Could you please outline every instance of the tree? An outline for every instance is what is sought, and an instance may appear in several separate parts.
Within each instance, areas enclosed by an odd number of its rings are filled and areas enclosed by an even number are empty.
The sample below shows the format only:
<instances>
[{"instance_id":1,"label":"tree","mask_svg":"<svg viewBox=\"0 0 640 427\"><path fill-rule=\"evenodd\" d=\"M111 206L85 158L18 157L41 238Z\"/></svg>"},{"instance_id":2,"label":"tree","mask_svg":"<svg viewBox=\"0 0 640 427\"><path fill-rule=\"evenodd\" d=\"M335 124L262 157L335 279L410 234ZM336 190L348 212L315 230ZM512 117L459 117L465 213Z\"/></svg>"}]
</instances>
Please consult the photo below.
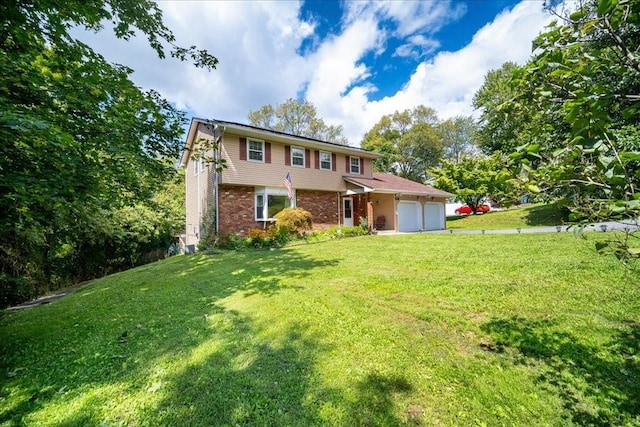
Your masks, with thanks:
<instances>
[{"instance_id":1,"label":"tree","mask_svg":"<svg viewBox=\"0 0 640 427\"><path fill-rule=\"evenodd\" d=\"M301 99L297 100L290 98L283 103L273 106L269 104L263 106L258 110L248 112L248 118L249 124L259 127L300 136L346 145L348 145L348 140L342 135L343 129L342 125L327 125L323 119L317 117L317 111L315 106L306 100Z\"/></svg>"},{"instance_id":2,"label":"tree","mask_svg":"<svg viewBox=\"0 0 640 427\"><path fill-rule=\"evenodd\" d=\"M489 71L485 77L484 83L473 97L473 106L481 112L476 137L479 146L485 154L489 155L495 151L501 151L507 153L515 151L517 147L525 143L530 136L529 131L532 118L519 104L513 102L518 93L512 82L514 72L520 68L516 63L506 62L499 69Z\"/></svg>"},{"instance_id":3,"label":"tree","mask_svg":"<svg viewBox=\"0 0 640 427\"><path fill-rule=\"evenodd\" d=\"M375 170L381 172L391 172L405 178L420 182L424 179L427 168L438 164L443 153L442 141L437 129L438 120L434 110L424 106L419 106L412 109L383 116L380 120L365 136L362 142L362 148L381 154L381 158L374 161Z\"/></svg>"},{"instance_id":4,"label":"tree","mask_svg":"<svg viewBox=\"0 0 640 427\"><path fill-rule=\"evenodd\" d=\"M517 182L506 167L506 159L501 153L497 152L490 157L465 157L459 162L444 160L441 167L428 169L430 176L435 178L434 185L439 188L457 195L458 200L464 201L476 214L478 206L488 198L495 205L508 207L517 201Z\"/></svg>"},{"instance_id":5,"label":"tree","mask_svg":"<svg viewBox=\"0 0 640 427\"><path fill-rule=\"evenodd\" d=\"M529 142L518 149L511 157L520 162L531 189L559 197L572 212L569 219L582 220L621 219L640 216L640 197L637 190L639 183L640 148L637 117L640 112L640 0L593 0L583 3L579 9L569 15L559 13L552 7L561 21L552 24L535 40L536 54L527 66L514 74L514 83L519 95L512 103L528 110L543 112L543 129L550 129L551 138Z\"/></svg>"},{"instance_id":6,"label":"tree","mask_svg":"<svg viewBox=\"0 0 640 427\"><path fill-rule=\"evenodd\" d=\"M73 279L72 254L87 243L79 236L92 236L94 229L115 211L151 200L158 187L176 171L163 159L176 157L181 147L184 117L155 91L143 92L129 80L132 69L107 63L104 58L70 35L69 28L79 25L94 31L100 31L104 20L112 21L117 38L129 39L137 30L146 36L152 48L163 58L168 48L170 55L181 60L191 60L198 67L214 69L218 60L205 51L177 46L173 34L163 25L161 13L156 4L146 0L107 0L99 2L27 0L1 3L0 9L0 67L3 77L0 87L0 222L0 298L12 292L23 298L49 288L55 288Z\"/></svg>"},{"instance_id":7,"label":"tree","mask_svg":"<svg viewBox=\"0 0 640 427\"><path fill-rule=\"evenodd\" d=\"M473 117L467 116L457 116L438 124L437 128L442 139L444 150L444 159L458 164L463 158L476 155L478 150L474 140L478 127Z\"/></svg>"}]
</instances>

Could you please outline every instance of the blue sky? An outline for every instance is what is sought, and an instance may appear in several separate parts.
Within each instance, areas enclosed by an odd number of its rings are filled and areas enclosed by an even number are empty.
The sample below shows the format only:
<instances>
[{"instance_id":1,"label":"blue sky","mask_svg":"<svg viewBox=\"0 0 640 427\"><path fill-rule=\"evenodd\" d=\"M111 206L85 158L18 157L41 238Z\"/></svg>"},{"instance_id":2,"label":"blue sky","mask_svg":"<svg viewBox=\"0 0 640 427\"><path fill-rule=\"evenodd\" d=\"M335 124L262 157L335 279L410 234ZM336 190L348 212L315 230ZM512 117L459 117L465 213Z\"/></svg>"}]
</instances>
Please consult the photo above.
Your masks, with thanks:
<instances>
[{"instance_id":1,"label":"blue sky","mask_svg":"<svg viewBox=\"0 0 640 427\"><path fill-rule=\"evenodd\" d=\"M106 31L96 35L84 33L80 36L110 61L127 65L134 70L133 80L144 89L156 89L177 106L194 116L244 122L249 111L259 109L262 105L280 103L289 98L304 97L316 106L320 117L330 124L342 125L352 145L359 145L363 135L384 115L421 105L433 107L441 118L475 114L471 105L473 95L481 85L487 72L507 61L522 63L530 56L532 40L552 18L542 8L542 0L398 1L361 0L352 2L312 1L165 1L159 2L167 25L175 33L178 44L187 46L193 44L206 49L221 61L216 71L206 72L172 59L159 60L141 37L125 42L116 40Z\"/></svg>"}]
</instances>

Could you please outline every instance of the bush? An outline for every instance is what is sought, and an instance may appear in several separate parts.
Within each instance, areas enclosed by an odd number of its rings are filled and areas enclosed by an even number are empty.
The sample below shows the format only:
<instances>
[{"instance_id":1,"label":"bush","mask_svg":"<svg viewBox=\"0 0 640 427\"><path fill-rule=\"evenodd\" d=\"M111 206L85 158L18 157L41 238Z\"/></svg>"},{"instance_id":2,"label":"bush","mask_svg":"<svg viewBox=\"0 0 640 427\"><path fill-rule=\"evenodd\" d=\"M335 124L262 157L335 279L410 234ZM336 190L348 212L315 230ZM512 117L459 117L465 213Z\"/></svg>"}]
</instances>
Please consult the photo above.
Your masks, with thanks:
<instances>
[{"instance_id":1,"label":"bush","mask_svg":"<svg viewBox=\"0 0 640 427\"><path fill-rule=\"evenodd\" d=\"M311 213L301 208L296 207L292 208L286 208L277 214L275 216L276 224L279 229L285 229L289 233L300 235L304 232L311 229L313 224Z\"/></svg>"},{"instance_id":2,"label":"bush","mask_svg":"<svg viewBox=\"0 0 640 427\"><path fill-rule=\"evenodd\" d=\"M330 238L338 238L349 237L360 236L368 234L368 230L366 230L359 226L343 227L336 226L328 229L326 231Z\"/></svg>"},{"instance_id":3,"label":"bush","mask_svg":"<svg viewBox=\"0 0 640 427\"><path fill-rule=\"evenodd\" d=\"M11 276L9 275L0 273L0 309L24 302L36 297L36 290L24 278Z\"/></svg>"},{"instance_id":4,"label":"bush","mask_svg":"<svg viewBox=\"0 0 640 427\"><path fill-rule=\"evenodd\" d=\"M276 227L271 227L266 230L255 228L248 230L246 237L231 233L218 236L215 246L221 249L232 250L241 250L251 248L257 248L255 249L282 247L289 241L288 230Z\"/></svg>"}]
</instances>

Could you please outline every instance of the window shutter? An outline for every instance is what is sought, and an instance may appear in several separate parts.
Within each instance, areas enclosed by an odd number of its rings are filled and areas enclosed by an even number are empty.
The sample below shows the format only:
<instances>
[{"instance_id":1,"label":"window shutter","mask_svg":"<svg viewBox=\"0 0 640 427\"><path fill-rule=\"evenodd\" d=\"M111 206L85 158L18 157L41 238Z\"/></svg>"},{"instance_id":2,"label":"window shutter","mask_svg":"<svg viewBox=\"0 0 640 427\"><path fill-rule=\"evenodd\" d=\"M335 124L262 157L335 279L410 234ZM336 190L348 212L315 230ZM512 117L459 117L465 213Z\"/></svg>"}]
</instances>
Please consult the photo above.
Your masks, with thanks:
<instances>
[{"instance_id":1,"label":"window shutter","mask_svg":"<svg viewBox=\"0 0 640 427\"><path fill-rule=\"evenodd\" d=\"M320 167L320 152L317 150L315 150L315 157L314 161L315 165L315 169L319 169Z\"/></svg>"},{"instance_id":2,"label":"window shutter","mask_svg":"<svg viewBox=\"0 0 640 427\"><path fill-rule=\"evenodd\" d=\"M346 173L350 173L350 157L347 155L345 155L346 169Z\"/></svg>"},{"instance_id":3,"label":"window shutter","mask_svg":"<svg viewBox=\"0 0 640 427\"><path fill-rule=\"evenodd\" d=\"M240 160L247 160L247 142L246 138L240 136L239 140L239 144L240 144L239 148L240 156Z\"/></svg>"},{"instance_id":4,"label":"window shutter","mask_svg":"<svg viewBox=\"0 0 640 427\"><path fill-rule=\"evenodd\" d=\"M365 174L364 167L364 158L360 158L360 174L363 175Z\"/></svg>"},{"instance_id":5,"label":"window shutter","mask_svg":"<svg viewBox=\"0 0 640 427\"><path fill-rule=\"evenodd\" d=\"M290 166L291 164L291 148L289 145L285 145L285 165Z\"/></svg>"},{"instance_id":6,"label":"window shutter","mask_svg":"<svg viewBox=\"0 0 640 427\"><path fill-rule=\"evenodd\" d=\"M305 168L310 168L310 151L309 149L305 149Z\"/></svg>"},{"instance_id":7,"label":"window shutter","mask_svg":"<svg viewBox=\"0 0 640 427\"><path fill-rule=\"evenodd\" d=\"M265 163L270 164L271 162L271 143L267 142L265 142Z\"/></svg>"},{"instance_id":8,"label":"window shutter","mask_svg":"<svg viewBox=\"0 0 640 427\"><path fill-rule=\"evenodd\" d=\"M332 169L335 173L336 169L336 157L337 157L335 153L333 153L331 154L332 158Z\"/></svg>"}]
</instances>

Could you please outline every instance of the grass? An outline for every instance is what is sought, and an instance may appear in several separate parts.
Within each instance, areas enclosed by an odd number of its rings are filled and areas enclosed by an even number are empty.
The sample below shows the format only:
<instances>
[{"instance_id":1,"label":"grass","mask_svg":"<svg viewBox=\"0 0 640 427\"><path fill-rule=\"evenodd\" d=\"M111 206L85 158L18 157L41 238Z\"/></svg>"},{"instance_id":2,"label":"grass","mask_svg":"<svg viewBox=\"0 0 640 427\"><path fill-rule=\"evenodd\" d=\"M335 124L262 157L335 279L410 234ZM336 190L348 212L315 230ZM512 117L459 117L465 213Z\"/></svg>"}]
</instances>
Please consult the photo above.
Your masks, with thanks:
<instances>
[{"instance_id":1,"label":"grass","mask_svg":"<svg viewBox=\"0 0 640 427\"><path fill-rule=\"evenodd\" d=\"M426 235L368 236L277 250L176 257L98 280L72 295L51 304L5 315L0 322L0 425L288 425L632 425L640 423L640 289L637 282L616 260L594 254L593 242L577 239L567 233L506 235Z\"/></svg>"},{"instance_id":2,"label":"grass","mask_svg":"<svg viewBox=\"0 0 640 427\"><path fill-rule=\"evenodd\" d=\"M522 207L513 208L503 211L492 211L486 214L458 216L447 218L447 228L452 229L504 229L527 228L542 226L550 226L561 225L566 221L563 213L555 204L538 204Z\"/></svg>"}]
</instances>

